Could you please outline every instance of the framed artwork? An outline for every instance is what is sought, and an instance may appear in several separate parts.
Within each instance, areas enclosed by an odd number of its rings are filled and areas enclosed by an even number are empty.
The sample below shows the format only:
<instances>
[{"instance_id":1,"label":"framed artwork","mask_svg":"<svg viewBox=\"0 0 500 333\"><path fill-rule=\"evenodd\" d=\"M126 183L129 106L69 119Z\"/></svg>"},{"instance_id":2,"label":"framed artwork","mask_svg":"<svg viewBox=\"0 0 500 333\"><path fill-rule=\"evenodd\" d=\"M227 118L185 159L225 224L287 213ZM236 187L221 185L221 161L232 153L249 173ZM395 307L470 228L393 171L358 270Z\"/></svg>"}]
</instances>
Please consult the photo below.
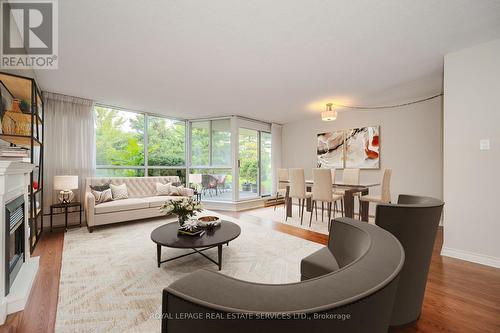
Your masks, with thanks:
<instances>
[{"instance_id":1,"label":"framed artwork","mask_svg":"<svg viewBox=\"0 0 500 333\"><path fill-rule=\"evenodd\" d=\"M318 168L343 168L344 160L344 133L343 129L338 131L322 133L317 135L317 164Z\"/></svg>"},{"instance_id":2,"label":"framed artwork","mask_svg":"<svg viewBox=\"0 0 500 333\"><path fill-rule=\"evenodd\" d=\"M380 169L380 163L379 126L369 126L367 127L354 128L346 131L345 138L346 154L345 167L348 168L373 169Z\"/></svg>"},{"instance_id":3,"label":"framed artwork","mask_svg":"<svg viewBox=\"0 0 500 333\"><path fill-rule=\"evenodd\" d=\"M379 126L368 126L317 134L317 166L320 168L334 168L338 169L343 168L376 169L380 169L380 131Z\"/></svg>"}]
</instances>

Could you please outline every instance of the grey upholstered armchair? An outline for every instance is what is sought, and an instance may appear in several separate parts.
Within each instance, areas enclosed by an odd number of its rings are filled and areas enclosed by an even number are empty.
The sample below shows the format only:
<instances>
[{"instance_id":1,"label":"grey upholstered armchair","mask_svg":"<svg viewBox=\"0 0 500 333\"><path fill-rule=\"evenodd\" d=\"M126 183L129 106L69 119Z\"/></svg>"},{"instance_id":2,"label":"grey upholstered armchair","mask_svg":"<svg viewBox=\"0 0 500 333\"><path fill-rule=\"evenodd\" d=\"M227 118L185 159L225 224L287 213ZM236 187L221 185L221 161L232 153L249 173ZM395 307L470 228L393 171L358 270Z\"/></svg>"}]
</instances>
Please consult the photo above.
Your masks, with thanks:
<instances>
[{"instance_id":1,"label":"grey upholstered armchair","mask_svg":"<svg viewBox=\"0 0 500 333\"><path fill-rule=\"evenodd\" d=\"M408 324L417 320L420 315L435 238L444 203L440 200L429 197L406 195L400 195L397 204L381 204L377 205L375 223L382 228L393 234L401 243L405 251L405 263L400 276L391 322L391 326L399 326Z\"/></svg>"},{"instance_id":2,"label":"grey upholstered armchair","mask_svg":"<svg viewBox=\"0 0 500 333\"><path fill-rule=\"evenodd\" d=\"M311 277L300 282L285 284L260 284L235 279L213 271L199 270L174 282L163 291L163 303L162 332L257 332L261 333L270 332L357 332L384 333L388 331L397 285L399 272L404 262L404 251L397 239L387 231L367 223L348 219L336 219L332 223L331 255L322 257L332 268L324 272L314 271L307 273L302 265L302 275ZM325 255L322 251L319 256Z\"/></svg>"}]
</instances>

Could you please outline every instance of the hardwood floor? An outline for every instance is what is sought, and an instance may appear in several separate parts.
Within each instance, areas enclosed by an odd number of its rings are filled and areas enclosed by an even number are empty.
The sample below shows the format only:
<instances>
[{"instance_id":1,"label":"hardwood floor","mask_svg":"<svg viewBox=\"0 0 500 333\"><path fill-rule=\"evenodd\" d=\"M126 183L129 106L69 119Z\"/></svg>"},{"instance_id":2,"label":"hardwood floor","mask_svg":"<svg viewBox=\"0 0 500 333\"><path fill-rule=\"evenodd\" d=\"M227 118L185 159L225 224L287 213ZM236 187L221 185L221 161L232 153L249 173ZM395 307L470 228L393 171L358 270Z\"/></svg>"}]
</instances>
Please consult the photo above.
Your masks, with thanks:
<instances>
[{"instance_id":1,"label":"hardwood floor","mask_svg":"<svg viewBox=\"0 0 500 333\"><path fill-rule=\"evenodd\" d=\"M25 309L22 311L9 315L4 325L0 326L0 333L8 332L11 333L43 333L54 332L57 306L61 263L64 237L64 233L60 232L51 233L44 232L32 256L40 256L40 263L38 274Z\"/></svg>"},{"instance_id":2,"label":"hardwood floor","mask_svg":"<svg viewBox=\"0 0 500 333\"><path fill-rule=\"evenodd\" d=\"M437 235L428 280L421 317L417 323L398 331L407 333L422 332L428 333L443 332L470 332L493 333L500 332L500 269L498 269L440 256L443 239L442 229L440 228ZM39 242L34 254L40 256L40 268L27 305L24 311L9 315L5 324L0 327L0 333L46 333L54 331L57 306L58 292L64 234L46 232ZM327 244L327 236L322 234L271 221L248 215L247 212L234 212L220 211L219 213L237 218L246 223L253 223L295 236L322 244Z\"/></svg>"}]
</instances>

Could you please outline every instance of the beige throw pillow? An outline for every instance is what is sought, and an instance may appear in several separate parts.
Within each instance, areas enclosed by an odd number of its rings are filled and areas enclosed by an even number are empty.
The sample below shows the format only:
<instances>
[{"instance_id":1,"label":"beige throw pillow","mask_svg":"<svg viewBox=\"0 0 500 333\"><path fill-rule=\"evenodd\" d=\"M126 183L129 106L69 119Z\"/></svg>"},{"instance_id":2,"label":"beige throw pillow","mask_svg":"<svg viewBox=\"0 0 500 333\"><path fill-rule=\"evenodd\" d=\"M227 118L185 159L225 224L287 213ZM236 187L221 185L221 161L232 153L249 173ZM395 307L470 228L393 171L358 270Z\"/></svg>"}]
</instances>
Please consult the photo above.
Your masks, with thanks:
<instances>
[{"instance_id":1,"label":"beige throw pillow","mask_svg":"<svg viewBox=\"0 0 500 333\"><path fill-rule=\"evenodd\" d=\"M170 183L165 184L157 182L156 185L157 196L182 196L181 191L182 187L177 187L173 185Z\"/></svg>"},{"instance_id":2,"label":"beige throw pillow","mask_svg":"<svg viewBox=\"0 0 500 333\"><path fill-rule=\"evenodd\" d=\"M128 192L126 184L117 185L111 184L110 183L110 188L112 192L113 201L114 200L127 199L128 197Z\"/></svg>"}]
</instances>

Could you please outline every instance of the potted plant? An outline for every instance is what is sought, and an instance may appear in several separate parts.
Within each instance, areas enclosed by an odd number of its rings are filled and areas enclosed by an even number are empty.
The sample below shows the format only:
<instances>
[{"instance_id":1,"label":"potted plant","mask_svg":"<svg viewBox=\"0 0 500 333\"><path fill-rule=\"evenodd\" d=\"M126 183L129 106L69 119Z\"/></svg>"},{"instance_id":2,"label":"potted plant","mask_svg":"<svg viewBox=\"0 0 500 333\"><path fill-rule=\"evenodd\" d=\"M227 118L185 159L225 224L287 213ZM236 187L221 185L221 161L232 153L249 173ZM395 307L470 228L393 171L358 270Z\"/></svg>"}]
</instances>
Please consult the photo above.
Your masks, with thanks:
<instances>
[{"instance_id":1,"label":"potted plant","mask_svg":"<svg viewBox=\"0 0 500 333\"><path fill-rule=\"evenodd\" d=\"M178 200L171 200L167 201L161 205L160 209L165 215L174 214L178 216L178 221L181 228L187 220L198 212L202 212L201 204L191 198L186 199Z\"/></svg>"}]
</instances>

